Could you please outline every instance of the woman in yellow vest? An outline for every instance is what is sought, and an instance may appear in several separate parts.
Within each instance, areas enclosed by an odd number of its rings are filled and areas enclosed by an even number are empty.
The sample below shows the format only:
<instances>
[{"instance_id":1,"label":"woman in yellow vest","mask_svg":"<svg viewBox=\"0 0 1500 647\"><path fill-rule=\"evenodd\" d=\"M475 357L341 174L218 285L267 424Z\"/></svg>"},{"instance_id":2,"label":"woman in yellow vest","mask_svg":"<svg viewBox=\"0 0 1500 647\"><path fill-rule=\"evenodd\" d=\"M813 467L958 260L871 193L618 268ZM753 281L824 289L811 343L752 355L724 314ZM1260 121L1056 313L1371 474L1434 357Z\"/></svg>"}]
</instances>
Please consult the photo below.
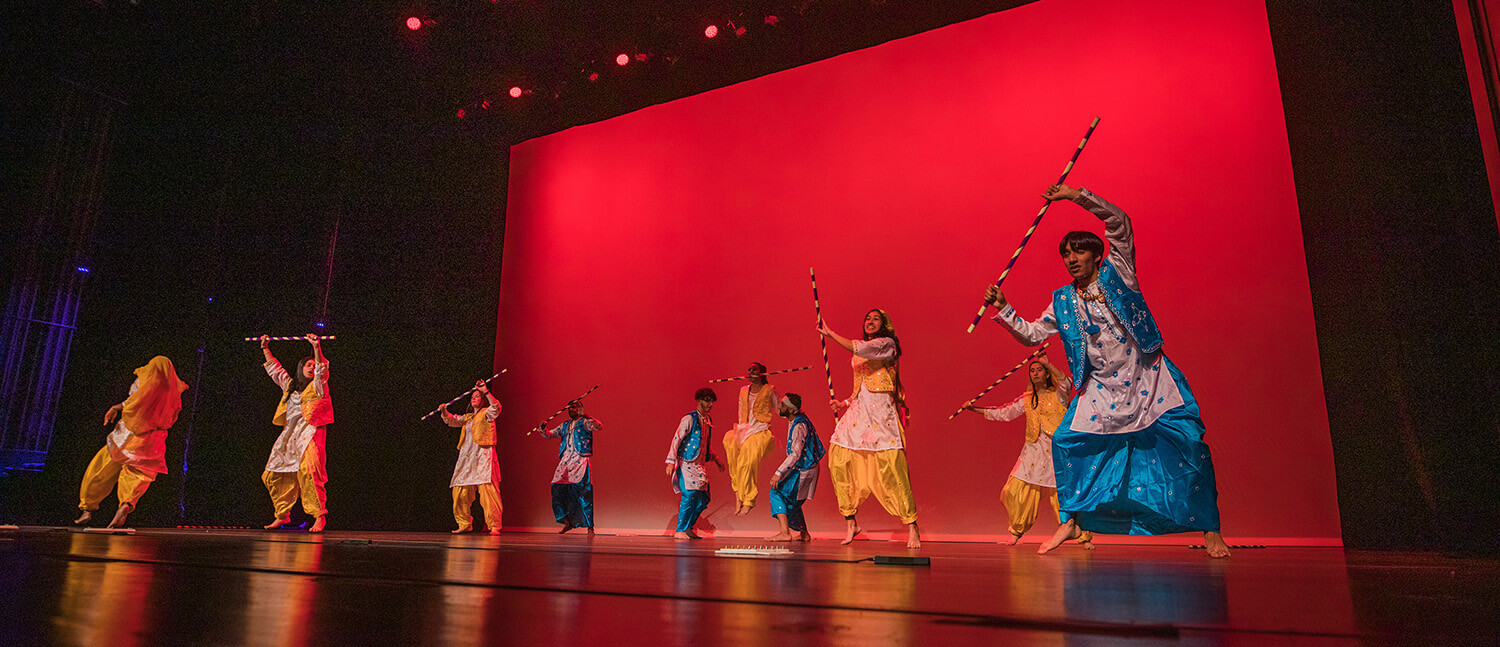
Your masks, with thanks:
<instances>
[{"instance_id":1,"label":"woman in yellow vest","mask_svg":"<svg viewBox=\"0 0 1500 647\"><path fill-rule=\"evenodd\" d=\"M444 406L441 410L442 419L448 426L462 428L458 446L459 454L450 483L454 517L458 525L453 534L469 532L472 528L472 506L477 495L484 513L485 524L492 535L500 534L503 505L498 489L500 474L495 447L496 443L495 421L502 406L489 391L484 381L479 380L471 396L468 412L461 416L455 416Z\"/></svg>"},{"instance_id":2,"label":"woman in yellow vest","mask_svg":"<svg viewBox=\"0 0 1500 647\"><path fill-rule=\"evenodd\" d=\"M290 511L300 496L304 511L316 519L308 532L322 532L326 525L326 507L325 428L334 420L327 382L329 364L322 354L318 336L310 333L307 338L313 349L313 356L300 359L292 373L285 370L268 349L269 336L261 336L261 346L265 359L264 368L283 393L272 422L283 428L274 445L262 476L274 506L276 519L264 528L275 529L290 523Z\"/></svg>"},{"instance_id":3,"label":"woman in yellow vest","mask_svg":"<svg viewBox=\"0 0 1500 647\"><path fill-rule=\"evenodd\" d=\"M89 464L82 479L79 508L82 512L74 524L85 524L112 489L116 490L119 507L108 527L122 527L141 496L158 475L167 473L165 458L165 441L168 429L175 423L181 408L181 393L189 387L179 379L170 359L158 355L134 372L137 377L126 400L109 408L104 419L104 425L116 424L105 443Z\"/></svg>"},{"instance_id":4,"label":"woman in yellow vest","mask_svg":"<svg viewBox=\"0 0 1500 647\"><path fill-rule=\"evenodd\" d=\"M780 400L773 386L766 381L766 366L756 361L748 368L749 384L739 390L737 424L722 440L731 479L731 485L737 500L736 516L745 516L753 509L758 495L756 480L761 460L765 457L772 442L770 423L776 414Z\"/></svg>"},{"instance_id":5,"label":"woman in yellow vest","mask_svg":"<svg viewBox=\"0 0 1500 647\"><path fill-rule=\"evenodd\" d=\"M863 340L851 340L833 332L820 319L819 332L854 354L851 363L854 375L853 393L847 400L831 402L837 419L828 454L830 478L847 524L847 532L842 544L850 544L862 530L855 516L859 505L872 493L887 512L899 518L908 528L907 548L920 548L920 542L915 501L912 493L904 446L904 423L907 410L899 374L900 345L889 315L882 310L872 309L864 317Z\"/></svg>"},{"instance_id":6,"label":"woman in yellow vest","mask_svg":"<svg viewBox=\"0 0 1500 647\"><path fill-rule=\"evenodd\" d=\"M1025 443L1002 491L1002 501L1008 513L1011 538L1004 544L1017 545L1024 534L1030 530L1037 516L1041 496L1048 495L1061 524L1052 453L1052 436L1067 411L1071 388L1071 378L1041 357L1028 365L1029 385L1019 398L1002 407L965 407L993 421L1009 421L1024 415L1026 424ZM1076 541L1088 549L1092 549L1090 532L1083 532Z\"/></svg>"}]
</instances>

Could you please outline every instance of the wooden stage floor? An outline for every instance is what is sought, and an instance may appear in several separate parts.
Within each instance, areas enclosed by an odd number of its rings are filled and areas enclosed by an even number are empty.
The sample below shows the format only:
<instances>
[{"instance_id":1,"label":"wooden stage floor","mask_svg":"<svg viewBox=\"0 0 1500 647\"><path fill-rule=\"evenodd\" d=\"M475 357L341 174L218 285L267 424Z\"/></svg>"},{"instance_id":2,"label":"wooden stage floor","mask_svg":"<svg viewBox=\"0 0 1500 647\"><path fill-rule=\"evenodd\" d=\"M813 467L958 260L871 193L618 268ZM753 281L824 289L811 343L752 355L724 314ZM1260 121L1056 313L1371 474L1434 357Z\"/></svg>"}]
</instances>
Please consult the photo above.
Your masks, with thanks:
<instances>
[{"instance_id":1,"label":"wooden stage floor","mask_svg":"<svg viewBox=\"0 0 1500 647\"><path fill-rule=\"evenodd\" d=\"M1013 548L989 544L928 542L918 554L932 558L930 567L890 566L861 561L879 555L909 555L901 544L866 540L845 548L830 540L794 545L791 557L741 558L715 556L716 548L751 544L743 540L679 542L666 538L507 533L499 536L334 531L321 536L295 532L142 529L132 536L29 527L0 533L0 643L76 645L536 645L861 645L1205 645L1500 644L1500 561L1404 553L1353 552L1319 547L1239 549L1230 560L1211 560L1185 547L1105 545L1090 553L1071 545L1042 558L1031 544Z\"/></svg>"}]
</instances>

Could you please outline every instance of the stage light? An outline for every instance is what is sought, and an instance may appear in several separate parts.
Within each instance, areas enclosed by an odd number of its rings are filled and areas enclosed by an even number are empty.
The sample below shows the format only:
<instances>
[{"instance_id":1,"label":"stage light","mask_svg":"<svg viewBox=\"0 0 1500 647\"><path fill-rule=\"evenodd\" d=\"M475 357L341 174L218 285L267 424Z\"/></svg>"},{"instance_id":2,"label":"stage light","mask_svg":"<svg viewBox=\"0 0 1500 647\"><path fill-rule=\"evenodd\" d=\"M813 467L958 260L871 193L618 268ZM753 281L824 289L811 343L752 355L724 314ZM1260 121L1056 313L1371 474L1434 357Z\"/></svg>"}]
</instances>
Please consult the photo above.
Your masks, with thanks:
<instances>
[{"instance_id":1,"label":"stage light","mask_svg":"<svg viewBox=\"0 0 1500 647\"><path fill-rule=\"evenodd\" d=\"M514 98L519 98L523 95L523 90L518 86L514 86L509 89L508 95Z\"/></svg>"},{"instance_id":2,"label":"stage light","mask_svg":"<svg viewBox=\"0 0 1500 647\"><path fill-rule=\"evenodd\" d=\"M79 266L75 268L77 269L76 270L81 273L89 273L90 269L86 267Z\"/></svg>"},{"instance_id":3,"label":"stage light","mask_svg":"<svg viewBox=\"0 0 1500 647\"><path fill-rule=\"evenodd\" d=\"M716 37L718 33L718 27L715 25L710 25L704 29L704 36L711 39Z\"/></svg>"},{"instance_id":4,"label":"stage light","mask_svg":"<svg viewBox=\"0 0 1500 647\"><path fill-rule=\"evenodd\" d=\"M414 31L419 30L423 24L421 19L413 16L406 19L405 23L408 29Z\"/></svg>"},{"instance_id":5,"label":"stage light","mask_svg":"<svg viewBox=\"0 0 1500 647\"><path fill-rule=\"evenodd\" d=\"M779 20L778 16L772 15L767 15L764 21L764 24L769 25L774 25L778 24Z\"/></svg>"},{"instance_id":6,"label":"stage light","mask_svg":"<svg viewBox=\"0 0 1500 647\"><path fill-rule=\"evenodd\" d=\"M620 66L624 66L628 64L630 60L630 55L622 53L615 58L615 62Z\"/></svg>"},{"instance_id":7,"label":"stage light","mask_svg":"<svg viewBox=\"0 0 1500 647\"><path fill-rule=\"evenodd\" d=\"M466 111L463 109L459 109L456 114L458 119L464 119L466 115Z\"/></svg>"},{"instance_id":8,"label":"stage light","mask_svg":"<svg viewBox=\"0 0 1500 647\"><path fill-rule=\"evenodd\" d=\"M325 323L323 322L316 322L315 325L316 327L321 328L325 327Z\"/></svg>"},{"instance_id":9,"label":"stage light","mask_svg":"<svg viewBox=\"0 0 1500 647\"><path fill-rule=\"evenodd\" d=\"M590 82L594 82L598 80L599 76L598 72L593 72L588 75L587 78Z\"/></svg>"},{"instance_id":10,"label":"stage light","mask_svg":"<svg viewBox=\"0 0 1500 647\"><path fill-rule=\"evenodd\" d=\"M481 108L486 110L490 108L492 103L488 100L484 100L481 104Z\"/></svg>"}]
</instances>

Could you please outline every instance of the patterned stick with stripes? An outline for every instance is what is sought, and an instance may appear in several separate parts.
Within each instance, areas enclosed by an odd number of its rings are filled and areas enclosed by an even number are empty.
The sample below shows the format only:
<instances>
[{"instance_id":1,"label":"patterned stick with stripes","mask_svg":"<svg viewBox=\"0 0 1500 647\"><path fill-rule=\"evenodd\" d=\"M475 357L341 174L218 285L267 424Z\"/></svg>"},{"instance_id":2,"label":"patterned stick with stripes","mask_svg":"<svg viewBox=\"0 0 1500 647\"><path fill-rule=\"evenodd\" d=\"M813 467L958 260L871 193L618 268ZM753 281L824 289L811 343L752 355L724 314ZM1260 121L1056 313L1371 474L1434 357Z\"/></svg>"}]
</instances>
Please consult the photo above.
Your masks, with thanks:
<instances>
[{"instance_id":1,"label":"patterned stick with stripes","mask_svg":"<svg viewBox=\"0 0 1500 647\"><path fill-rule=\"evenodd\" d=\"M762 374L768 376L801 371L809 369L813 367L810 365L804 367L774 371ZM739 376L709 380L708 383L718 383L745 379L749 379L751 376L750 375Z\"/></svg>"},{"instance_id":2,"label":"patterned stick with stripes","mask_svg":"<svg viewBox=\"0 0 1500 647\"><path fill-rule=\"evenodd\" d=\"M1001 286L1030 239L1036 230L1052 201L1046 200L1012 256L1000 276L995 283L996 288ZM1083 151L1100 119L1096 116L1088 128L1083 138L1064 169L1056 184L1063 184L1072 168ZM989 304L985 302L981 306L966 332L972 333L978 325L983 317Z\"/></svg>"},{"instance_id":3,"label":"patterned stick with stripes","mask_svg":"<svg viewBox=\"0 0 1500 647\"><path fill-rule=\"evenodd\" d=\"M267 341L306 341L308 337L304 336L274 336L268 337ZM335 340L337 336L318 336L318 340ZM261 337L246 337L243 341L260 341Z\"/></svg>"},{"instance_id":4,"label":"patterned stick with stripes","mask_svg":"<svg viewBox=\"0 0 1500 647\"><path fill-rule=\"evenodd\" d=\"M950 420L962 413L966 408L976 402L1007 378L1014 373L1036 358L1044 354L1050 345L1048 341L1011 369L973 398L968 401L955 412L949 416Z\"/></svg>"},{"instance_id":5,"label":"patterned stick with stripes","mask_svg":"<svg viewBox=\"0 0 1500 647\"><path fill-rule=\"evenodd\" d=\"M537 427L545 428L546 424L568 410L568 406L565 406L553 414L537 425ZM597 389L601 385L595 385L579 396L569 401L569 404L574 401L581 400ZM530 435L536 429L534 427L527 431L526 435Z\"/></svg>"},{"instance_id":6,"label":"patterned stick with stripes","mask_svg":"<svg viewBox=\"0 0 1500 647\"><path fill-rule=\"evenodd\" d=\"M467 396L474 391L477 387L469 389L463 393L435 409L422 417L421 420L425 420L430 417L437 414L441 411L455 402ZM507 372L509 369L504 369L484 380L486 383Z\"/></svg>"},{"instance_id":7,"label":"patterned stick with stripes","mask_svg":"<svg viewBox=\"0 0 1500 647\"><path fill-rule=\"evenodd\" d=\"M826 343L826 338L819 332L819 337L822 348L822 354L830 400L836 399L834 393L833 385L831 375L831 369L828 357ZM821 312L814 268L809 268L810 273L815 310L817 318L817 323L821 326L823 321L821 317Z\"/></svg>"}]
</instances>

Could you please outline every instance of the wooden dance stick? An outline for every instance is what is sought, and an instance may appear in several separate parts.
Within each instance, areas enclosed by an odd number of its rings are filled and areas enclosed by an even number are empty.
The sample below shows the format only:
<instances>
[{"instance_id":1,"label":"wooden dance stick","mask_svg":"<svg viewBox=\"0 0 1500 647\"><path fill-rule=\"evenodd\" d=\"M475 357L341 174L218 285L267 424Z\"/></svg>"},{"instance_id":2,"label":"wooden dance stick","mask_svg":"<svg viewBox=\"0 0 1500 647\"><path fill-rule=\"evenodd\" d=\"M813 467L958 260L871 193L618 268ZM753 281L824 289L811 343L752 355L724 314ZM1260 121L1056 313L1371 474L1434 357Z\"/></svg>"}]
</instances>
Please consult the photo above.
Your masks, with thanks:
<instances>
[{"instance_id":1,"label":"wooden dance stick","mask_svg":"<svg viewBox=\"0 0 1500 647\"><path fill-rule=\"evenodd\" d=\"M820 332L819 337L822 350L822 354L830 400L836 399L835 397L831 374L831 369L828 357L826 343L826 338ZM823 325L814 268L810 268L810 273L815 310L818 326Z\"/></svg>"},{"instance_id":2,"label":"wooden dance stick","mask_svg":"<svg viewBox=\"0 0 1500 647\"><path fill-rule=\"evenodd\" d=\"M546 424L568 410L569 406L565 406L553 414L536 426L545 428ZM596 385L579 396L569 401L569 403L580 400L587 396L600 386ZM536 427L528 430L526 435L530 435L534 431Z\"/></svg>"},{"instance_id":3,"label":"wooden dance stick","mask_svg":"<svg viewBox=\"0 0 1500 647\"><path fill-rule=\"evenodd\" d=\"M471 393L475 391L478 387L472 387L463 393L440 406L422 417L421 420L425 420L430 417L437 414L455 402L467 396ZM487 383L508 371L508 369L503 369L483 381Z\"/></svg>"},{"instance_id":4,"label":"wooden dance stick","mask_svg":"<svg viewBox=\"0 0 1500 647\"><path fill-rule=\"evenodd\" d=\"M1037 228L1053 200L1045 200L1030 227L1025 234L1018 247L1010 258L1002 273L995 283L996 288L1001 286ZM1083 138L1055 184L1063 184L1072 168L1083 151L1100 119L1096 116L1088 128ZM978 325L983 317L989 304L985 302L981 306L966 332L972 333Z\"/></svg>"},{"instance_id":5,"label":"wooden dance stick","mask_svg":"<svg viewBox=\"0 0 1500 647\"><path fill-rule=\"evenodd\" d=\"M267 341L307 341L307 335L301 336L274 336L268 337ZM337 336L318 336L318 340L335 340ZM260 341L261 337L246 337L243 341Z\"/></svg>"},{"instance_id":6,"label":"wooden dance stick","mask_svg":"<svg viewBox=\"0 0 1500 647\"><path fill-rule=\"evenodd\" d=\"M768 376L801 371L811 369L811 365L792 369L787 369L769 372L762 374L762 376ZM738 380L750 379L753 376L747 375L716 379L708 381L709 384Z\"/></svg>"},{"instance_id":7,"label":"wooden dance stick","mask_svg":"<svg viewBox=\"0 0 1500 647\"><path fill-rule=\"evenodd\" d=\"M948 417L949 421L960 414L971 405L983 397L990 391L1011 375L1023 367L1034 359L1044 354L1050 345L1050 342L1047 342L987 387L977 395L969 400L955 412Z\"/></svg>"}]
</instances>

